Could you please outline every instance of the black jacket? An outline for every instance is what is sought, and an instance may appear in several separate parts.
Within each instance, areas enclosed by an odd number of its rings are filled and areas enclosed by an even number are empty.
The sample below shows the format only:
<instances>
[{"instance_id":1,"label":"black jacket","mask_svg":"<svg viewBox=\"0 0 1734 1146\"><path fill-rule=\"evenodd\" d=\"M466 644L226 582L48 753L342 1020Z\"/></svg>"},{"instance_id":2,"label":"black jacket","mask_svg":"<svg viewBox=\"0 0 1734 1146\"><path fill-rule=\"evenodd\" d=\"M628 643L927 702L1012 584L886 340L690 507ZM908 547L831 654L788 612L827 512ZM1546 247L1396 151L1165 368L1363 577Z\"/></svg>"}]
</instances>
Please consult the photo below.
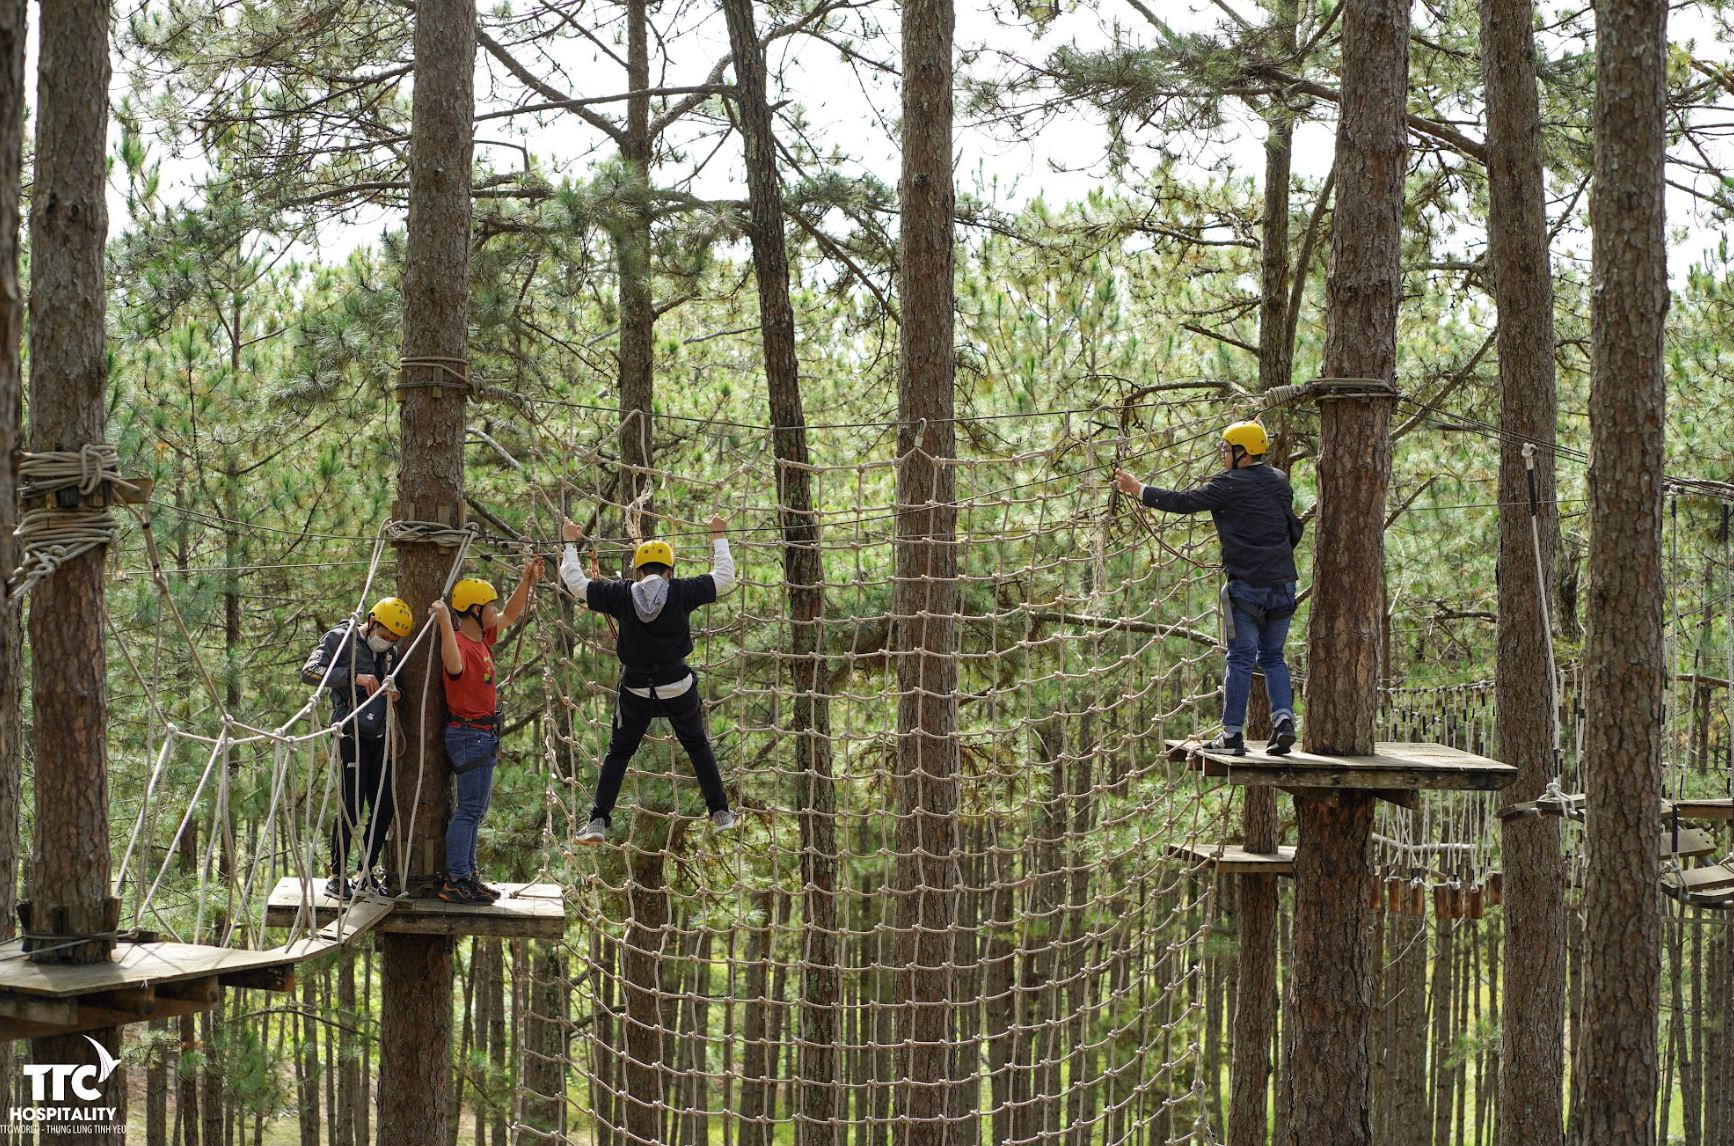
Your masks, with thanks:
<instances>
[{"instance_id":1,"label":"black jacket","mask_svg":"<svg viewBox=\"0 0 1734 1146\"><path fill-rule=\"evenodd\" d=\"M689 619L691 612L718 599L716 582L709 573L698 576L670 579L665 599L656 615L649 621L642 619L634 605L631 581L590 580L586 592L588 609L614 617L617 624L617 655L625 670L625 684L639 688L677 683L690 672L683 662L694 648Z\"/></svg>"},{"instance_id":2,"label":"black jacket","mask_svg":"<svg viewBox=\"0 0 1734 1146\"><path fill-rule=\"evenodd\" d=\"M1284 472L1264 463L1222 471L1203 484L1187 491L1174 491L1146 485L1141 500L1148 507L1174 513L1211 512L1218 532L1225 570L1230 578L1256 586L1283 585L1298 579L1292 551L1302 538L1304 526L1292 509L1293 492Z\"/></svg>"},{"instance_id":3,"label":"black jacket","mask_svg":"<svg viewBox=\"0 0 1734 1146\"><path fill-rule=\"evenodd\" d=\"M364 705L354 724L356 732L371 739L383 736L386 730L386 699L383 688L370 699L354 682L355 676L372 675L383 682L396 662L396 647L377 654L358 632L351 640L352 622L346 622L325 634L308 658L301 671L302 678L307 684L318 685L323 681L332 698L334 724L343 721L357 704Z\"/></svg>"}]
</instances>

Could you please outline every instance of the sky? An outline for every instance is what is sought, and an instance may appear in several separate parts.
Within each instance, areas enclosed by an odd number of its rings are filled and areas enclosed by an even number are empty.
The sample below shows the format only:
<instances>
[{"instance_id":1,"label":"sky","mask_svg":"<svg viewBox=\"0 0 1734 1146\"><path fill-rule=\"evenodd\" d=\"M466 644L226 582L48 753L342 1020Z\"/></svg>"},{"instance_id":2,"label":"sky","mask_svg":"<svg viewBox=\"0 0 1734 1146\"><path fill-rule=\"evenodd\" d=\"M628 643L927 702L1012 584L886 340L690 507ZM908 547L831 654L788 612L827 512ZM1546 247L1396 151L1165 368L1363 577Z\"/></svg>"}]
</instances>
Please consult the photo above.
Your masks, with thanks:
<instances>
[{"instance_id":1,"label":"sky","mask_svg":"<svg viewBox=\"0 0 1734 1146\"><path fill-rule=\"evenodd\" d=\"M899 102L894 77L847 64L836 48L802 36L774 43L772 73L784 82L771 96L797 104L811 137L844 152L862 169L895 184L898 161L892 133ZM1039 194L1051 203L1080 199L1104 184L1106 132L1097 118L1073 116L1023 139L963 111L962 94L956 142L960 189L980 189L997 206L1014 210ZM1098 11L1074 4L1037 32L1014 11L1010 1L959 0L956 37L961 78L993 74L1004 55L1038 59L1063 42L1099 47L1117 34L1148 42L1153 33L1131 0L1106 0ZM600 137L566 114L487 121L478 126L478 155L505 170L522 163L520 148L528 148L547 166L576 173L600 145ZM663 0L656 17L666 29L685 28L690 34L672 37L669 68L652 82L675 84L699 82L726 48L721 21L711 0ZM1257 177L1263 167L1263 126L1248 117L1188 153L1198 177L1228 169L1243 178ZM596 48L567 37L539 64L565 77L571 94L590 97L624 90L624 74ZM700 196L733 199L742 197L738 137L688 132L694 154L717 151L689 188ZM321 228L313 254L333 262L402 223L397 213L371 208ZM1231 8L1257 18L1253 0L1167 0L1154 8L1178 32L1209 31L1227 22ZM1670 221L1689 232L1677 245L1669 266L1676 279L1721 233L1702 224L1700 209L1689 196L1671 191ZM1294 147L1294 174L1299 179L1319 180L1329 168L1334 142L1334 118L1303 120ZM1730 59L1727 48L1705 49L1714 38L1711 23L1693 11L1675 11L1669 37L1677 44L1696 39L1701 53ZM167 199L190 191L202 171L197 155L181 157L160 152ZM478 99L483 111L522 91L478 52ZM118 185L111 188L111 232L125 226L125 205ZM894 34L895 7L881 2L875 10ZM505 11L535 12L536 0L510 0ZM116 68L115 97L125 95L126 75ZM120 5L119 19L150 0ZM1543 12L1559 4L1543 0Z\"/></svg>"}]
</instances>

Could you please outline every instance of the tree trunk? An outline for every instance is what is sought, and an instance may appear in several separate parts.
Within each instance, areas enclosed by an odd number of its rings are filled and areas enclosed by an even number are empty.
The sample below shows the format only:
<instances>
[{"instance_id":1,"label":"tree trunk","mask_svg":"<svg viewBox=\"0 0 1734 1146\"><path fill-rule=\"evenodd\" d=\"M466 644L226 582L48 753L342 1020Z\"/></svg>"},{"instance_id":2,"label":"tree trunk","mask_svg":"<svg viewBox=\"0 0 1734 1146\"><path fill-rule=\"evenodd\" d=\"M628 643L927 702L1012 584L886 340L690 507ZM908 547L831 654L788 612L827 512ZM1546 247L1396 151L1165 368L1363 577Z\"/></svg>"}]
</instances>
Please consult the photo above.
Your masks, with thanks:
<instances>
[{"instance_id":1,"label":"tree trunk","mask_svg":"<svg viewBox=\"0 0 1734 1146\"><path fill-rule=\"evenodd\" d=\"M1586 982L1581 1141L1646 1143L1654 1140L1660 919L1656 892L1659 870L1654 809L1661 795L1661 761L1666 677L1662 551L1664 374L1663 342L1667 295L1664 195L1666 0L1598 0L1595 157L1590 209L1592 226L1591 424L1589 589L1584 652L1586 709L1594 714L1585 736L1588 806L1585 911Z\"/></svg>"},{"instance_id":2,"label":"tree trunk","mask_svg":"<svg viewBox=\"0 0 1734 1146\"><path fill-rule=\"evenodd\" d=\"M1276 943L1277 877L1250 875L1241 878L1235 1012L1231 1041L1230 1100L1227 1128L1229 1146L1263 1146L1269 1135L1267 1100L1277 1016ZM1267 129L1263 197L1259 339L1259 381L1261 392L1290 383L1293 350L1289 317L1289 228L1293 119L1281 101L1273 101L1265 116ZM1280 843L1275 790L1261 786L1244 789L1243 845L1250 852L1274 853ZM1278 50L1293 51L1296 43L1296 0L1280 0L1273 12L1269 35ZM1286 454L1286 440L1277 445Z\"/></svg>"},{"instance_id":3,"label":"tree trunk","mask_svg":"<svg viewBox=\"0 0 1734 1146\"><path fill-rule=\"evenodd\" d=\"M751 0L724 0L736 80L736 99L746 160L754 260L771 421L778 465L777 476L794 695L792 719L799 790L804 923L796 1136L797 1146L834 1146L841 1134L837 1010L840 994L836 930L837 857L835 831L836 796L830 742L830 707L823 683L822 637L824 580L818 519L813 509L807 438L789 286L789 270L773 124L767 96L764 54L756 33Z\"/></svg>"},{"instance_id":4,"label":"tree trunk","mask_svg":"<svg viewBox=\"0 0 1734 1146\"><path fill-rule=\"evenodd\" d=\"M1272 100L1264 115L1267 130L1260 247L1261 255L1259 339L1259 385L1261 392L1290 383L1293 350L1288 316L1290 263L1289 250L1290 182L1292 162L1293 116L1282 100ZM1276 0L1267 37L1277 52L1292 53L1296 47L1297 0ZM1306 274L1303 266L1297 273Z\"/></svg>"},{"instance_id":5,"label":"tree trunk","mask_svg":"<svg viewBox=\"0 0 1734 1146\"><path fill-rule=\"evenodd\" d=\"M1544 578L1552 568L1558 526L1552 446L1556 432L1552 285L1539 124L1532 0L1481 0L1481 46L1487 106L1486 161L1489 187L1488 254L1499 318L1497 331L1501 404L1499 615L1495 714L1498 751L1520 774L1507 799L1521 802L1539 797L1555 774L1554 685L1542 639L1552 619L1543 612ZM1508 997L1501 1028L1499 1140L1557 1146L1563 1137L1564 878L1558 817L1530 816L1502 823ZM1522 443L1533 442L1536 485L1533 506Z\"/></svg>"},{"instance_id":6,"label":"tree trunk","mask_svg":"<svg viewBox=\"0 0 1734 1146\"><path fill-rule=\"evenodd\" d=\"M1293 1009L1295 1068L1287 1072L1291 1110L1284 1134L1296 1145L1327 1141L1350 1146L1370 1139L1368 1034L1371 1015L1371 979L1364 938L1370 871L1366 849L1372 821L1371 795L1346 790L1296 799L1298 823ZM1394 381L1406 136L1405 107L1409 6L1404 0L1347 0L1343 18L1342 107L1335 162L1342 187L1333 231L1323 372L1326 377ZM1324 754L1360 754L1372 752L1378 699L1383 519L1390 470L1389 401L1381 397L1340 397L1320 403L1318 524L1308 654L1306 748Z\"/></svg>"},{"instance_id":7,"label":"tree trunk","mask_svg":"<svg viewBox=\"0 0 1734 1146\"><path fill-rule=\"evenodd\" d=\"M652 480L648 472L653 452L654 325L656 316L653 290L650 185L654 142L650 122L650 97L646 94L628 98L626 133L619 144L629 198L624 205L628 219L615 234L619 320L618 354L620 478L617 497L621 506L631 506ZM641 94L650 88L648 0L626 0L627 91ZM648 537L654 522L643 516L644 536Z\"/></svg>"},{"instance_id":8,"label":"tree trunk","mask_svg":"<svg viewBox=\"0 0 1734 1146\"><path fill-rule=\"evenodd\" d=\"M74 451L104 440L107 387L104 252L107 228L105 170L109 79L109 5L103 0L69 0L40 8L36 149L30 222L31 448L35 451ZM107 715L102 580L109 546L100 545L62 565L36 585L29 620L35 745L35 828L30 878L32 904L29 931L46 938L26 941L38 962L106 962L113 947L112 937L69 943L67 936L108 936L118 923L111 897L106 758ZM32 1039L34 1062L97 1065L97 1053L83 1034ZM116 1106L126 1078L119 1070L101 1085L101 1105ZM99 1124L72 1124L71 1141L109 1141ZM111 1053L119 1052L119 1028L105 1028L90 1035Z\"/></svg>"},{"instance_id":9,"label":"tree trunk","mask_svg":"<svg viewBox=\"0 0 1734 1146\"><path fill-rule=\"evenodd\" d=\"M199 1070L200 1101L198 1107L201 1118L200 1135L205 1146L222 1146L226 1143L225 1130L225 1105L222 1084L222 1053L216 1038L216 1032L224 1018L224 1003L220 1001L216 1010L201 1012L199 1018L203 1062Z\"/></svg>"},{"instance_id":10,"label":"tree trunk","mask_svg":"<svg viewBox=\"0 0 1734 1146\"><path fill-rule=\"evenodd\" d=\"M955 18L951 0L909 0L902 9L902 171L899 190L899 415L894 599L898 699L896 779L897 837L899 1059L897 1142L945 1145L953 1139L946 1118L954 1085L951 1046L954 891L957 881L957 582L955 470L944 462L955 456L952 49Z\"/></svg>"},{"instance_id":11,"label":"tree trunk","mask_svg":"<svg viewBox=\"0 0 1734 1146\"><path fill-rule=\"evenodd\" d=\"M343 946L336 968L337 990L337 1015L336 1096L334 1103L334 1129L331 1136L332 1146L360 1146L355 1123L365 1119L367 1110L366 1089L361 1072L357 1031L361 1028L362 1018L357 1006L355 979L355 943Z\"/></svg>"},{"instance_id":12,"label":"tree trunk","mask_svg":"<svg viewBox=\"0 0 1734 1146\"><path fill-rule=\"evenodd\" d=\"M168 1146L168 1103L170 1048L167 1038L169 1028L167 1020L153 1020L149 1026L151 1043L146 1070L145 1135L147 1146Z\"/></svg>"},{"instance_id":13,"label":"tree trunk","mask_svg":"<svg viewBox=\"0 0 1734 1146\"><path fill-rule=\"evenodd\" d=\"M298 1109L300 1134L302 1146L319 1146L321 1134L321 1116L320 1059L318 1051L318 1028L313 976L309 975L302 979L301 998L303 1013L300 1019L301 1044L298 1059Z\"/></svg>"},{"instance_id":14,"label":"tree trunk","mask_svg":"<svg viewBox=\"0 0 1734 1146\"><path fill-rule=\"evenodd\" d=\"M10 575L18 560L13 534L17 517L12 459L20 441L22 410L21 342L25 302L19 278L19 240L25 95L26 0L0 0L0 942L13 937L17 896L23 746L23 611L9 594ZM0 1046L0 1080L17 1078L12 1042Z\"/></svg>"},{"instance_id":15,"label":"tree trunk","mask_svg":"<svg viewBox=\"0 0 1734 1146\"><path fill-rule=\"evenodd\" d=\"M1267 1096L1277 1012L1276 953L1277 876L1250 875L1241 877L1237 992L1231 1047L1230 1109L1228 1121L1228 1146L1263 1146L1268 1138ZM1245 788L1244 845L1249 852L1272 853L1278 849L1278 821L1274 790L1263 787Z\"/></svg>"},{"instance_id":16,"label":"tree trunk","mask_svg":"<svg viewBox=\"0 0 1734 1146\"><path fill-rule=\"evenodd\" d=\"M404 317L401 380L401 460L397 513L400 518L457 525L462 518L463 460L467 391L453 387L468 377L468 286L476 10L474 0L420 0L415 16L409 207L403 280ZM451 1085L453 943L448 938L382 934L378 1124L381 1142L448 1142L451 1111L443 1099ZM443 862L443 843L450 807L450 772L443 748L444 698L439 683L437 642L429 641L407 662L399 711L409 749L394 772L402 886L407 892L430 883ZM419 618L444 591L451 552L425 543L400 546L398 591Z\"/></svg>"}]
</instances>

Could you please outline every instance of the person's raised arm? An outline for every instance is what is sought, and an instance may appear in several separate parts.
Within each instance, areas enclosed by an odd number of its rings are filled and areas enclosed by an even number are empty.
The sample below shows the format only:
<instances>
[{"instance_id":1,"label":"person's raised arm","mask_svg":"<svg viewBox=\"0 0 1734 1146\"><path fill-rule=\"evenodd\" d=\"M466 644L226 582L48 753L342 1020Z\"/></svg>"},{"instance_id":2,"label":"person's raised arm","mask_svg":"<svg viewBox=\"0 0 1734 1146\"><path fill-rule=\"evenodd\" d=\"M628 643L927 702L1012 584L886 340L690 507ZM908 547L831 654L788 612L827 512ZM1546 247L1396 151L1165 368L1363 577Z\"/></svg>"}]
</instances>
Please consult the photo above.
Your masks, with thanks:
<instances>
[{"instance_id":1,"label":"person's raised arm","mask_svg":"<svg viewBox=\"0 0 1734 1146\"><path fill-rule=\"evenodd\" d=\"M718 598L730 591L736 582L735 564L725 534L727 521L719 515L713 514L707 523L713 553L711 574Z\"/></svg>"},{"instance_id":2,"label":"person's raised arm","mask_svg":"<svg viewBox=\"0 0 1734 1146\"><path fill-rule=\"evenodd\" d=\"M1174 513L1192 513L1221 508L1233 496L1233 488L1225 474L1218 474L1202 485L1183 491L1171 490L1143 483L1126 471L1116 468L1113 481L1114 488L1126 495L1135 497L1146 507Z\"/></svg>"},{"instance_id":3,"label":"person's raised arm","mask_svg":"<svg viewBox=\"0 0 1734 1146\"><path fill-rule=\"evenodd\" d=\"M514 624L523 613L527 605L531 591L540 580L543 572L542 558L533 556L525 562L519 584L501 612L500 627L502 631Z\"/></svg>"},{"instance_id":4,"label":"person's raised arm","mask_svg":"<svg viewBox=\"0 0 1734 1146\"><path fill-rule=\"evenodd\" d=\"M581 605L588 606L588 587L591 579L582 566L577 546L585 538L582 527L567 517L562 523L562 539L565 543L559 571L563 584Z\"/></svg>"},{"instance_id":5,"label":"person's raised arm","mask_svg":"<svg viewBox=\"0 0 1734 1146\"><path fill-rule=\"evenodd\" d=\"M444 600L436 600L429 607L430 614L434 619L439 629L441 659L447 674L454 677L461 676L463 669L463 660L457 641L448 605Z\"/></svg>"}]
</instances>

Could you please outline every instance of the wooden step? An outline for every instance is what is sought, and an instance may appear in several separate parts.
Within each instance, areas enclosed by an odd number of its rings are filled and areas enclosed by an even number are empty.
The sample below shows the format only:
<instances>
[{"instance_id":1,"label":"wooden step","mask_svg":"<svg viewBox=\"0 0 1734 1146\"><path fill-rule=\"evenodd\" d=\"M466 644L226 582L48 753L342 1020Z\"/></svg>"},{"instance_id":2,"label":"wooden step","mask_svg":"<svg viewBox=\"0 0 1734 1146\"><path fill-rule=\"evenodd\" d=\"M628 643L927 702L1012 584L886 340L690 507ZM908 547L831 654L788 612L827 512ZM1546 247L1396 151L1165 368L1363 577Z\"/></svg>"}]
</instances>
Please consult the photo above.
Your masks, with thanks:
<instances>
[{"instance_id":1,"label":"wooden step","mask_svg":"<svg viewBox=\"0 0 1734 1146\"><path fill-rule=\"evenodd\" d=\"M1294 875L1293 864L1296 849L1292 846L1280 846L1275 853L1260 853L1247 851L1241 844L1225 843L1168 844L1166 851L1171 855L1186 862L1207 864L1220 874L1256 874L1290 876Z\"/></svg>"}]
</instances>

